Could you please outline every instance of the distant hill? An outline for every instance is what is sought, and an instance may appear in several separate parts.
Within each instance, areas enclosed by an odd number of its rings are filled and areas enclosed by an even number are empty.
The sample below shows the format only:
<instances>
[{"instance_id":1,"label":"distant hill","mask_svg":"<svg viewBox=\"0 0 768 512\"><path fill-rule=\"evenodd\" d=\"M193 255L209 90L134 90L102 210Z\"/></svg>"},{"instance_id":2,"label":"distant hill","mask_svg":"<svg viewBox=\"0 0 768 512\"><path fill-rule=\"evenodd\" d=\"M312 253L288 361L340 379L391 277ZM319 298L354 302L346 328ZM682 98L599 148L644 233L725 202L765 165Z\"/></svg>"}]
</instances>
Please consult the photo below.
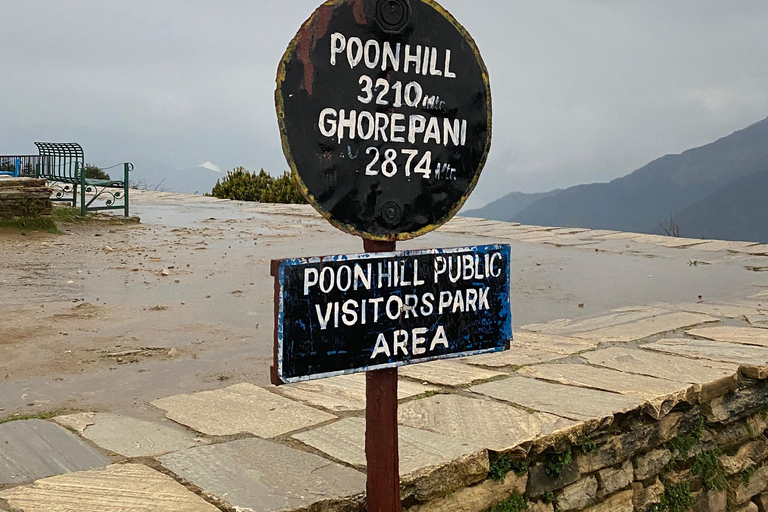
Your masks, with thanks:
<instances>
[{"instance_id":1,"label":"distant hill","mask_svg":"<svg viewBox=\"0 0 768 512\"><path fill-rule=\"evenodd\" d=\"M559 189L554 191L542 193L533 193L513 192L494 201L482 208L467 211L463 211L462 215L468 217L478 217L504 221L513 221L518 214L539 200L554 195L560 191Z\"/></svg>"},{"instance_id":2,"label":"distant hill","mask_svg":"<svg viewBox=\"0 0 768 512\"><path fill-rule=\"evenodd\" d=\"M768 166L764 171L738 178L702 201L691 206L675 216L675 222L679 226L681 234L686 237L743 241L768 242Z\"/></svg>"},{"instance_id":3,"label":"distant hill","mask_svg":"<svg viewBox=\"0 0 768 512\"><path fill-rule=\"evenodd\" d=\"M521 196L509 195L506 203L502 200L497 201L484 217L502 220L512 220L527 224L592 228L651 233L655 232L659 223L674 217L699 204L703 209L712 205L707 201L717 199L717 192L734 182L734 188L727 191L729 197L739 203L734 194L743 189L736 186L736 180L754 175L768 168L768 118L705 146L687 151L679 155L667 155L650 163L627 176L605 183L581 185L558 191L539 199L520 210L514 203ZM700 228L686 212L687 228L681 225L682 236L698 236ZM714 218L721 214L713 209L706 218ZM761 186L761 181L755 177L752 186ZM768 187L760 190L768 198ZM503 212L517 211L511 217Z\"/></svg>"},{"instance_id":4,"label":"distant hill","mask_svg":"<svg viewBox=\"0 0 768 512\"><path fill-rule=\"evenodd\" d=\"M210 193L218 179L225 177L226 173L217 172L204 167L194 167L180 170L164 169L157 171L150 167L144 167L137 164L135 169L131 174L131 181L136 182L151 190L155 189L170 192L198 194Z\"/></svg>"}]
</instances>

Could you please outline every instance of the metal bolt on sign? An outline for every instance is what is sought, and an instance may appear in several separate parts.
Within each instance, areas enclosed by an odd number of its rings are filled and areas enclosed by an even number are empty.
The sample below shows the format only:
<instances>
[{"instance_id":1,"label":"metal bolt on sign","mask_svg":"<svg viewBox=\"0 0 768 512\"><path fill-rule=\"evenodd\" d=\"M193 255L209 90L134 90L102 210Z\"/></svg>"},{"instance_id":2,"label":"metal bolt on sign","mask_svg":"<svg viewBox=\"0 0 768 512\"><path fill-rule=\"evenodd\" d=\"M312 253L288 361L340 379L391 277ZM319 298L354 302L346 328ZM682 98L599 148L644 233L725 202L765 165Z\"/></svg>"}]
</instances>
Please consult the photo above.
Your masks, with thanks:
<instances>
[{"instance_id":1,"label":"metal bolt on sign","mask_svg":"<svg viewBox=\"0 0 768 512\"><path fill-rule=\"evenodd\" d=\"M364 239L364 254L273 261L272 272L275 278L275 354L272 379L275 385L366 371L366 414L367 502L369 512L400 512L397 422L397 367L407 364L506 350L512 338L509 297L510 250L508 245L398 252L394 243L423 235L446 223L460 210L477 183L490 150L492 107L488 72L473 39L457 20L434 0L328 0L315 10L290 43L279 65L275 98L283 149L298 188L310 204L335 227Z\"/></svg>"}]
</instances>

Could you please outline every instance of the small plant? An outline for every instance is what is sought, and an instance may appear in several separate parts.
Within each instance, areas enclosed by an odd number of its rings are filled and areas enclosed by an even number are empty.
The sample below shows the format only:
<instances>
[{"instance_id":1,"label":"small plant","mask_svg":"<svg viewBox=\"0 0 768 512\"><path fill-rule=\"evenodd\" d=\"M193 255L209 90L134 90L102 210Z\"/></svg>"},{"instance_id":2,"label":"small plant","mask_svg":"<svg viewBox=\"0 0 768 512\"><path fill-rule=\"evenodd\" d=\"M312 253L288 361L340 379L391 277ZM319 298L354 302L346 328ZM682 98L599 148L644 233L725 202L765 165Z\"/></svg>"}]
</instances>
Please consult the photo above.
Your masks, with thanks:
<instances>
[{"instance_id":1,"label":"small plant","mask_svg":"<svg viewBox=\"0 0 768 512\"><path fill-rule=\"evenodd\" d=\"M522 476L528 471L529 461L525 460L518 462L514 462L509 454L505 454L490 465L488 476L492 479L503 483L507 474L511 471L514 471L518 476Z\"/></svg>"},{"instance_id":2,"label":"small plant","mask_svg":"<svg viewBox=\"0 0 768 512\"><path fill-rule=\"evenodd\" d=\"M582 453L586 454L593 453L597 451L597 443L590 438L585 436L582 441L580 447Z\"/></svg>"},{"instance_id":3,"label":"small plant","mask_svg":"<svg viewBox=\"0 0 768 512\"><path fill-rule=\"evenodd\" d=\"M691 469L693 473L701 478L703 486L709 490L724 490L727 486L724 469L719 459L722 454L722 450L717 449L698 454L694 459Z\"/></svg>"},{"instance_id":4,"label":"small plant","mask_svg":"<svg viewBox=\"0 0 768 512\"><path fill-rule=\"evenodd\" d=\"M508 499L489 508L484 512L521 512L527 509L528 507L527 499L517 491L514 491Z\"/></svg>"},{"instance_id":5,"label":"small plant","mask_svg":"<svg viewBox=\"0 0 768 512\"><path fill-rule=\"evenodd\" d=\"M745 487L748 487L750 483L752 477L756 472L758 467L753 465L744 471L742 475L742 482Z\"/></svg>"},{"instance_id":6,"label":"small plant","mask_svg":"<svg viewBox=\"0 0 768 512\"><path fill-rule=\"evenodd\" d=\"M674 462L676 456L675 452L681 456L683 460L687 459L692 448L701 442L705 426L703 416L694 430L688 434L684 435L680 435L674 438L665 444L665 447L673 453L673 460L670 462Z\"/></svg>"},{"instance_id":7,"label":"small plant","mask_svg":"<svg viewBox=\"0 0 768 512\"><path fill-rule=\"evenodd\" d=\"M652 504L647 507L645 512L686 512L694 503L694 499L691 493L690 486L686 481L682 483L665 487L665 491L661 498L660 502Z\"/></svg>"},{"instance_id":8,"label":"small plant","mask_svg":"<svg viewBox=\"0 0 768 512\"><path fill-rule=\"evenodd\" d=\"M539 497L540 501L545 504L553 503L556 499L556 497L553 491L547 491L547 492Z\"/></svg>"},{"instance_id":9,"label":"small plant","mask_svg":"<svg viewBox=\"0 0 768 512\"><path fill-rule=\"evenodd\" d=\"M545 474L551 478L555 478L560 475L560 474L565 467L573 461L573 455L572 450L569 446L567 450L561 453L555 453L548 455L545 465Z\"/></svg>"}]
</instances>

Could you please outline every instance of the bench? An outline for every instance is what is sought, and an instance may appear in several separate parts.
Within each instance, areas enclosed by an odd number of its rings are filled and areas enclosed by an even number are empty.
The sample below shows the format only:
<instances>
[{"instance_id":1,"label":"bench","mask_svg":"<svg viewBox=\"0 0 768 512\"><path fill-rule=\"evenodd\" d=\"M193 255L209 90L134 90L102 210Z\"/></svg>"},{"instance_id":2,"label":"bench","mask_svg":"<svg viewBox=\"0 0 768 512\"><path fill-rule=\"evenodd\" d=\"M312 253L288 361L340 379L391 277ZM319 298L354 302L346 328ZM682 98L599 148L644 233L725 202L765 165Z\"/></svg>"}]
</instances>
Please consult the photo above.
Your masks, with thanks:
<instances>
[{"instance_id":1,"label":"bench","mask_svg":"<svg viewBox=\"0 0 768 512\"><path fill-rule=\"evenodd\" d=\"M123 210L125 216L129 217L129 172L133 170L133 165L129 162L108 168L123 166L123 180L87 178L83 148L77 143L57 143L35 142L39 152L39 160L36 167L36 176L47 179L54 190L52 201L60 201L71 202L73 208L77 208L79 199L81 216L85 216L88 211L115 210Z\"/></svg>"}]
</instances>

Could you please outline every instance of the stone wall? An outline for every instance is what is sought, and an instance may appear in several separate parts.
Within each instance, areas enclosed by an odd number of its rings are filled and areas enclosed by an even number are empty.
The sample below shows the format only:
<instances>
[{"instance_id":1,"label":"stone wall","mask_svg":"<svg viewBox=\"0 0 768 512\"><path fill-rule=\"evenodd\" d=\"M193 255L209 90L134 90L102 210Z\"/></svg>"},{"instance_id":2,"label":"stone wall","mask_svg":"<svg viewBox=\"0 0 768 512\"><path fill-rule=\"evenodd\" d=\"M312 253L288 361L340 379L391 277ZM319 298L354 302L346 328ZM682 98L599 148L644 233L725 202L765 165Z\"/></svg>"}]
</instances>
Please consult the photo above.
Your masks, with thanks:
<instances>
[{"instance_id":1,"label":"stone wall","mask_svg":"<svg viewBox=\"0 0 768 512\"><path fill-rule=\"evenodd\" d=\"M46 185L46 179L24 178L2 178L0 182L0 218L27 217L37 217L50 215L52 210L52 203L50 199L52 192Z\"/></svg>"},{"instance_id":2,"label":"stone wall","mask_svg":"<svg viewBox=\"0 0 768 512\"><path fill-rule=\"evenodd\" d=\"M492 453L488 480L424 504L411 505L408 512L519 512L525 510L533 512L579 511L592 512L746 512L765 512L768 508L768 413L768 387L765 381L749 378L741 374L737 390L721 389L721 397L714 387L705 401L682 403L658 420L640 410L617 417L608 425L556 433L535 442L525 457Z\"/></svg>"}]
</instances>

